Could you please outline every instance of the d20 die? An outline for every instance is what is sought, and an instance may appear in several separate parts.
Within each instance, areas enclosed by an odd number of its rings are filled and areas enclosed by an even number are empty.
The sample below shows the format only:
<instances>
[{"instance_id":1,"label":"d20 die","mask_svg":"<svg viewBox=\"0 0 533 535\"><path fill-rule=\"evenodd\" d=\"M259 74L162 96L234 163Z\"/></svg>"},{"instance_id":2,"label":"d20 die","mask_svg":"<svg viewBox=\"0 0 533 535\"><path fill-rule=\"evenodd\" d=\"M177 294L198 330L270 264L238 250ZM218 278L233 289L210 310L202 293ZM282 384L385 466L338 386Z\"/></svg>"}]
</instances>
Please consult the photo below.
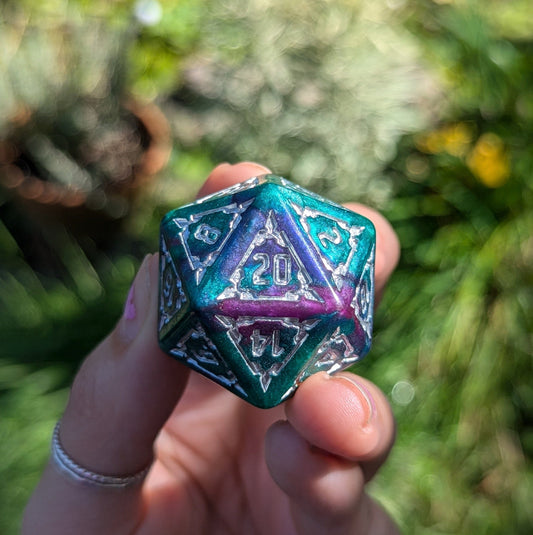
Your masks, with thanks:
<instances>
[{"instance_id":1,"label":"d20 die","mask_svg":"<svg viewBox=\"0 0 533 535\"><path fill-rule=\"evenodd\" d=\"M269 408L285 400L307 376L320 371L331 373L345 368L366 354L371 345L374 287L375 228L368 219L274 175L257 177L169 212L161 222L159 329L159 344L164 351L258 407Z\"/></svg>"}]
</instances>

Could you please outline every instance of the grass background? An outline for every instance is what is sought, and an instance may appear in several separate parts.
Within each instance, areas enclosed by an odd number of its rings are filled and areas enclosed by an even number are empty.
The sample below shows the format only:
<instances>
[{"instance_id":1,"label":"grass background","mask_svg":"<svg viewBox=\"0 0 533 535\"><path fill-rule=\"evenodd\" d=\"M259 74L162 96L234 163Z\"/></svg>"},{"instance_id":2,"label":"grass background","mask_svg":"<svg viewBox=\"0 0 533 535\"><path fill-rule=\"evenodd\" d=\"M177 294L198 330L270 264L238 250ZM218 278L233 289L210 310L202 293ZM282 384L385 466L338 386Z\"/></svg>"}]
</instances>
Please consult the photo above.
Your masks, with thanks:
<instances>
[{"instance_id":1,"label":"grass background","mask_svg":"<svg viewBox=\"0 0 533 535\"><path fill-rule=\"evenodd\" d=\"M65 229L34 228L5 192L0 198L0 533L17 533L22 510L46 460L51 431L65 404L68 385L81 359L113 325L143 254L156 249L158 219L169 209L189 200L214 162L247 158L262 161L279 173L338 200L362 200L380 208L394 224L402 243L402 259L377 313L373 351L355 370L376 382L389 397L398 421L398 440L394 452L371 488L407 534L530 534L532 529L533 386L532 382L533 228L533 8L529 1L364 1L261 2L161 1L162 18L155 25L139 25L124 47L129 68L125 83L130 91L159 103L170 122L174 143L169 165L132 213L123 231L107 249L88 254ZM125 1L20 2L4 2L1 13L7 28L23 15L39 28L59 17L103 21L118 34L151 6ZM22 236L38 233L55 255L54 269L39 269L29 261Z\"/></svg>"}]
</instances>

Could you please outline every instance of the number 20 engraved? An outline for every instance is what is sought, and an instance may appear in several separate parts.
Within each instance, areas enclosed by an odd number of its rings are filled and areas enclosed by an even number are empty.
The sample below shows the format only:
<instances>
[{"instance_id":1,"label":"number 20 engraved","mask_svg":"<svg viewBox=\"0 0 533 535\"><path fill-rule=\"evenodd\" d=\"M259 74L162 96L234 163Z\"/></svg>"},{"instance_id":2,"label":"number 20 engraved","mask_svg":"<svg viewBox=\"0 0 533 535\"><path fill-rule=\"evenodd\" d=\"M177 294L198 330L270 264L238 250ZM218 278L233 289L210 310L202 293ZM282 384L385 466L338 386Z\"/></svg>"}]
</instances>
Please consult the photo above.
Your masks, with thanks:
<instances>
[{"instance_id":1,"label":"number 20 engraved","mask_svg":"<svg viewBox=\"0 0 533 535\"><path fill-rule=\"evenodd\" d=\"M282 286L288 285L291 279L291 259L288 254L278 253L273 256L272 263L272 277L274 284ZM271 266L270 256L265 253L256 253L252 258L259 263L255 268L252 275L252 282L256 285L268 285L269 281L264 276L269 270Z\"/></svg>"}]
</instances>

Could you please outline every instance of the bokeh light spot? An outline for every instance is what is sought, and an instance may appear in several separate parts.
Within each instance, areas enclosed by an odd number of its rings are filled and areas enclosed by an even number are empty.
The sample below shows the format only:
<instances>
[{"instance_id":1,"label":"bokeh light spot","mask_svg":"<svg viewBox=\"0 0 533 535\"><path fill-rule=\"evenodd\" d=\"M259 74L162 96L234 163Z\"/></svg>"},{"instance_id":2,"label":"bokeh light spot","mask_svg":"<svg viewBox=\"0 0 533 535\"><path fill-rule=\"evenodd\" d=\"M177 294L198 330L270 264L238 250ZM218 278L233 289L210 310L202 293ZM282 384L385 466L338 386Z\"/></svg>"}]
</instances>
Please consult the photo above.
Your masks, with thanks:
<instances>
[{"instance_id":1,"label":"bokeh light spot","mask_svg":"<svg viewBox=\"0 0 533 535\"><path fill-rule=\"evenodd\" d=\"M415 394L415 390L413 386L410 382L406 381L398 381L394 386L391 393L392 398L393 402L399 405L405 406L409 404L413 401Z\"/></svg>"}]
</instances>

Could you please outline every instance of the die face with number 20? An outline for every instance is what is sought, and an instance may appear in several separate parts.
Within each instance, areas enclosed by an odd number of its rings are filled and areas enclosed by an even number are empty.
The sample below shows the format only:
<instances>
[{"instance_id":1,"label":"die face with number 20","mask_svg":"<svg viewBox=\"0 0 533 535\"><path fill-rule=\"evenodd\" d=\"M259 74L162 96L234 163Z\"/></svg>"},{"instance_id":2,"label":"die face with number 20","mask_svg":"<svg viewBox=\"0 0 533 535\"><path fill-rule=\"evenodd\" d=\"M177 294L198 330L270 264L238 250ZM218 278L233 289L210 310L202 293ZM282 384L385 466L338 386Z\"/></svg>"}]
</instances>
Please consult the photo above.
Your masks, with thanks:
<instances>
[{"instance_id":1,"label":"die face with number 20","mask_svg":"<svg viewBox=\"0 0 533 535\"><path fill-rule=\"evenodd\" d=\"M367 353L371 345L374 290L375 229L368 219L274 175L266 175L249 180L167 213L161 222L160 251L159 342L165 352L254 405L263 408L273 407L288 398L306 377L321 370L331 373L348 367Z\"/></svg>"}]
</instances>

